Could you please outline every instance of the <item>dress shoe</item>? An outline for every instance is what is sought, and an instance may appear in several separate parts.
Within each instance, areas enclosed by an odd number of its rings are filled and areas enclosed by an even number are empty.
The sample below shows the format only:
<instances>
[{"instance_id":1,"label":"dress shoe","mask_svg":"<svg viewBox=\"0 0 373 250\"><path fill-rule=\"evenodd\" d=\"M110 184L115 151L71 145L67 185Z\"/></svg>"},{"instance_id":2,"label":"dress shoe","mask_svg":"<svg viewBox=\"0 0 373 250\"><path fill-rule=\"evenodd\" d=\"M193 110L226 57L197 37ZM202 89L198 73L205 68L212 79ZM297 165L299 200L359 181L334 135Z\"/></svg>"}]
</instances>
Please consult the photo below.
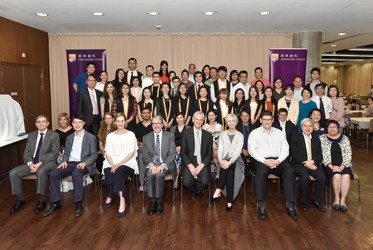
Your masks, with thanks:
<instances>
[{"instance_id":1,"label":"dress shoe","mask_svg":"<svg viewBox=\"0 0 373 250\"><path fill-rule=\"evenodd\" d=\"M156 211L157 204L155 203L157 202L151 202L148 209L148 213L149 215L153 215Z\"/></svg>"},{"instance_id":2,"label":"dress shoe","mask_svg":"<svg viewBox=\"0 0 373 250\"><path fill-rule=\"evenodd\" d=\"M287 209L288 213L292 219L297 220L298 220L298 216L296 211L294 207L288 207Z\"/></svg>"},{"instance_id":3,"label":"dress shoe","mask_svg":"<svg viewBox=\"0 0 373 250\"><path fill-rule=\"evenodd\" d=\"M25 205L25 201L23 200L17 200L13 207L10 209L10 213L14 213L20 209L21 207Z\"/></svg>"},{"instance_id":4,"label":"dress shoe","mask_svg":"<svg viewBox=\"0 0 373 250\"><path fill-rule=\"evenodd\" d=\"M106 203L106 201L104 205L106 209L107 208L110 208L112 204L110 203L112 202Z\"/></svg>"},{"instance_id":5,"label":"dress shoe","mask_svg":"<svg viewBox=\"0 0 373 250\"><path fill-rule=\"evenodd\" d=\"M231 212L232 208L232 205L230 206L229 207L227 203L226 207L226 211L229 212Z\"/></svg>"},{"instance_id":6,"label":"dress shoe","mask_svg":"<svg viewBox=\"0 0 373 250\"><path fill-rule=\"evenodd\" d=\"M35 214L42 212L46 207L46 201L40 201L36 207L34 211Z\"/></svg>"},{"instance_id":7,"label":"dress shoe","mask_svg":"<svg viewBox=\"0 0 373 250\"><path fill-rule=\"evenodd\" d=\"M259 206L258 209L258 215L259 219L265 220L267 216L266 208L263 206Z\"/></svg>"},{"instance_id":8,"label":"dress shoe","mask_svg":"<svg viewBox=\"0 0 373 250\"><path fill-rule=\"evenodd\" d=\"M301 206L301 210L304 211L308 211L308 204L306 203L302 203Z\"/></svg>"},{"instance_id":9,"label":"dress shoe","mask_svg":"<svg viewBox=\"0 0 373 250\"><path fill-rule=\"evenodd\" d=\"M157 202L156 210L156 214L159 215L163 212L164 208L163 210L163 202Z\"/></svg>"},{"instance_id":10,"label":"dress shoe","mask_svg":"<svg viewBox=\"0 0 373 250\"><path fill-rule=\"evenodd\" d=\"M77 203L76 206L75 213L75 217L79 217L83 214L84 210L83 205L82 207L82 203Z\"/></svg>"},{"instance_id":11,"label":"dress shoe","mask_svg":"<svg viewBox=\"0 0 373 250\"><path fill-rule=\"evenodd\" d=\"M117 211L116 216L119 218L124 216L125 212L125 210L122 212Z\"/></svg>"},{"instance_id":12,"label":"dress shoe","mask_svg":"<svg viewBox=\"0 0 373 250\"><path fill-rule=\"evenodd\" d=\"M326 210L326 208L320 203L316 201L312 201L312 204L318 209L322 212L325 212Z\"/></svg>"},{"instance_id":13,"label":"dress shoe","mask_svg":"<svg viewBox=\"0 0 373 250\"><path fill-rule=\"evenodd\" d=\"M346 211L348 210L346 205L341 205L340 207L340 211L344 212L348 212Z\"/></svg>"},{"instance_id":14,"label":"dress shoe","mask_svg":"<svg viewBox=\"0 0 373 250\"><path fill-rule=\"evenodd\" d=\"M217 202L218 198L219 198L222 196L220 195L216 197L211 196L213 197L210 198L210 202L215 203Z\"/></svg>"},{"instance_id":15,"label":"dress shoe","mask_svg":"<svg viewBox=\"0 0 373 250\"><path fill-rule=\"evenodd\" d=\"M52 207L47 211L44 213L44 217L50 216L51 215L58 210L62 208L62 207L61 203L54 203Z\"/></svg>"},{"instance_id":16,"label":"dress shoe","mask_svg":"<svg viewBox=\"0 0 373 250\"><path fill-rule=\"evenodd\" d=\"M195 200L197 196L197 194L198 193L194 192L192 194L192 199Z\"/></svg>"},{"instance_id":17,"label":"dress shoe","mask_svg":"<svg viewBox=\"0 0 373 250\"><path fill-rule=\"evenodd\" d=\"M338 211L341 210L341 205L337 203L335 203L332 205L334 209Z\"/></svg>"}]
</instances>

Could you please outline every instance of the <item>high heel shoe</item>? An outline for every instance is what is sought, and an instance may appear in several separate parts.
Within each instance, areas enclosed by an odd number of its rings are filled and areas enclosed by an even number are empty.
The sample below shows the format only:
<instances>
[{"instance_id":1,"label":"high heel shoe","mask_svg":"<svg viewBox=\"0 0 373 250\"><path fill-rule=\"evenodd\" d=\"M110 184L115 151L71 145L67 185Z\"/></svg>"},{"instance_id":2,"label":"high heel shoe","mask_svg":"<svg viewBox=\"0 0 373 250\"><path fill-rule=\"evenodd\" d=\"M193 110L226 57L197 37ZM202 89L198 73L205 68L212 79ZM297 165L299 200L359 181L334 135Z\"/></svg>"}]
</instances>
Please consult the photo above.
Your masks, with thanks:
<instances>
[{"instance_id":1,"label":"high heel shoe","mask_svg":"<svg viewBox=\"0 0 373 250\"><path fill-rule=\"evenodd\" d=\"M119 218L124 216L125 212L125 209L123 212L119 212L119 210L116 214L116 216Z\"/></svg>"},{"instance_id":2,"label":"high heel shoe","mask_svg":"<svg viewBox=\"0 0 373 250\"><path fill-rule=\"evenodd\" d=\"M230 206L229 207L227 203L226 207L226 211L229 212L232 210L232 205Z\"/></svg>"},{"instance_id":3,"label":"high heel shoe","mask_svg":"<svg viewBox=\"0 0 373 250\"><path fill-rule=\"evenodd\" d=\"M220 196L216 197L211 196L213 197L210 198L210 202L216 203L214 202L216 202L219 197L220 199Z\"/></svg>"}]
</instances>

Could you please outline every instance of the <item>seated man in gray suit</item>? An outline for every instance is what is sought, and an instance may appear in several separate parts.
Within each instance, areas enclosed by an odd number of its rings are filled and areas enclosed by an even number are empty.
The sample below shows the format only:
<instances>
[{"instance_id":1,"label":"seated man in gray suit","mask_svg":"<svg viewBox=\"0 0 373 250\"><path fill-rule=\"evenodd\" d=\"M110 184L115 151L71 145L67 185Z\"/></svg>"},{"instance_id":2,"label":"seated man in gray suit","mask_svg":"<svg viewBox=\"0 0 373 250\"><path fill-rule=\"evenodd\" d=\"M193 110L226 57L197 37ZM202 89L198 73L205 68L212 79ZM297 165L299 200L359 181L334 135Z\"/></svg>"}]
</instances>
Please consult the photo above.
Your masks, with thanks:
<instances>
[{"instance_id":1,"label":"seated man in gray suit","mask_svg":"<svg viewBox=\"0 0 373 250\"><path fill-rule=\"evenodd\" d=\"M211 170L210 166L213 154L213 140L210 133L202 129L202 125L204 120L204 114L199 111L194 113L192 120L194 124L193 128L186 129L183 134L182 139L181 153L182 161L182 169L181 167L183 183L188 189L192 191L193 200L201 192L208 183Z\"/></svg>"},{"instance_id":2,"label":"seated man in gray suit","mask_svg":"<svg viewBox=\"0 0 373 250\"><path fill-rule=\"evenodd\" d=\"M37 130L30 133L28 136L27 142L23 157L25 163L12 169L9 173L12 191L12 194L17 196L17 201L9 212L14 213L20 209L25 203L22 187L22 177L23 177L35 174L37 177L37 192L40 196L40 201L34 211L36 214L44 210L46 206L46 190L48 178L48 174L57 167L57 160L60 144L59 136L56 132L52 131L47 128L49 124L48 118L44 115L38 115L35 123Z\"/></svg>"},{"instance_id":3,"label":"seated man in gray suit","mask_svg":"<svg viewBox=\"0 0 373 250\"><path fill-rule=\"evenodd\" d=\"M142 156L144 163L144 167L146 167L146 179L148 196L151 200L148 212L150 216L155 213L160 214L163 212L163 205L162 201L164 185L164 177L168 175L171 171L175 177L175 167L174 163L175 153L175 142L174 135L169 132L163 130L164 119L159 115L155 115L152 120L152 124L153 132L149 133L143 137L143 145Z\"/></svg>"},{"instance_id":4,"label":"seated man in gray suit","mask_svg":"<svg viewBox=\"0 0 373 250\"><path fill-rule=\"evenodd\" d=\"M50 175L51 195L50 199L53 204L49 210L43 214L45 217L51 215L56 211L62 207L60 201L60 183L63 178L72 175L74 191L74 200L76 203L75 217L80 217L83 213L82 199L83 181L83 176L87 174L94 175L94 166L97 156L97 141L96 137L83 129L85 123L82 115L76 115L73 117L72 124L75 132L67 137L64 152L63 161Z\"/></svg>"}]
</instances>

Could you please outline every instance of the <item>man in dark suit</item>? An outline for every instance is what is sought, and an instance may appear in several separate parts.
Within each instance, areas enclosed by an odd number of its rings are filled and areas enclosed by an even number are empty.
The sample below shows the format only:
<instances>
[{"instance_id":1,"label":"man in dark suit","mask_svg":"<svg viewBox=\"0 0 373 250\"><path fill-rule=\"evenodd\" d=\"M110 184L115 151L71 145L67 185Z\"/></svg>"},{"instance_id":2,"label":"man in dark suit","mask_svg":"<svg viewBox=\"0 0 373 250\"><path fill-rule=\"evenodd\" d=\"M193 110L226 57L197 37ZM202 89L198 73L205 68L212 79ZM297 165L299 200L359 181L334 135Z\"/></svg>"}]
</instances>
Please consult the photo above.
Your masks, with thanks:
<instances>
[{"instance_id":1,"label":"man in dark suit","mask_svg":"<svg viewBox=\"0 0 373 250\"><path fill-rule=\"evenodd\" d=\"M84 130L85 121L82 115L76 115L73 117L72 124L75 132L67 137L65 147L63 161L50 175L51 196L50 199L53 204L49 210L43 214L45 217L51 215L59 209L62 208L60 201L60 184L61 180L68 176L72 175L74 191L74 200L76 204L75 216L80 217L83 213L82 199L83 183L83 176L87 174L94 175L94 164L97 158L97 145L96 136L95 136Z\"/></svg>"},{"instance_id":2,"label":"man in dark suit","mask_svg":"<svg viewBox=\"0 0 373 250\"><path fill-rule=\"evenodd\" d=\"M241 154L241 156L244 162L246 167L245 170L245 176L249 176L250 175L249 171L253 169L252 168L250 157L248 150L248 138L250 133L253 129L252 125L250 121L250 114L249 109L245 108L241 111L240 116L240 120L236 127L236 129L244 135L244 141L243 148Z\"/></svg>"},{"instance_id":3,"label":"man in dark suit","mask_svg":"<svg viewBox=\"0 0 373 250\"><path fill-rule=\"evenodd\" d=\"M48 129L49 121L45 115L38 115L35 123L37 130L30 133L28 136L27 142L23 157L25 163L10 170L9 174L12 190L12 195L17 195L17 201L9 212L14 213L20 209L25 203L25 201L22 186L22 177L32 175L36 175L38 184L37 187L37 192L40 196L40 200L34 212L38 213L44 210L46 206L46 190L48 178L48 174L57 167L57 160L60 144L59 135L55 132Z\"/></svg>"},{"instance_id":4,"label":"man in dark suit","mask_svg":"<svg viewBox=\"0 0 373 250\"><path fill-rule=\"evenodd\" d=\"M86 79L87 88L83 89L77 93L77 103L76 101L77 109L77 114L83 115L85 120L84 129L93 135L97 135L100 127L101 114L100 103L100 99L102 95L101 91L95 89L96 82L96 78L92 75L88 75Z\"/></svg>"},{"instance_id":5,"label":"man in dark suit","mask_svg":"<svg viewBox=\"0 0 373 250\"><path fill-rule=\"evenodd\" d=\"M296 133L296 128L294 124L289 120L287 120L288 112L285 108L280 108L277 113L278 115L278 119L274 121L272 126L278 129L279 129L285 133L287 142L290 143L290 140L292 136Z\"/></svg>"},{"instance_id":6,"label":"man in dark suit","mask_svg":"<svg viewBox=\"0 0 373 250\"><path fill-rule=\"evenodd\" d=\"M299 177L298 181L300 185L301 195L301 207L303 211L308 211L308 203L309 181L310 183L309 175L313 176L316 179L312 204L322 212L325 212L326 210L323 204L324 198L324 191L326 183L326 177L324 172L324 168L322 164L322 153L320 140L316 137L312 137L312 133L314 128L314 125L311 119L305 118L301 123L302 134L294 134L291 139L290 146L291 164L294 168L295 176Z\"/></svg>"},{"instance_id":7,"label":"man in dark suit","mask_svg":"<svg viewBox=\"0 0 373 250\"><path fill-rule=\"evenodd\" d=\"M194 113L192 120L194 124L193 128L190 128L184 131L182 138L181 154L182 160L182 173L183 183L192 193L194 199L204 188L208 183L211 170L210 166L213 154L213 140L211 134L201 128L204 121L204 114L199 111Z\"/></svg>"},{"instance_id":8,"label":"man in dark suit","mask_svg":"<svg viewBox=\"0 0 373 250\"><path fill-rule=\"evenodd\" d=\"M143 165L146 169L147 192L151 202L148 210L149 216L155 213L160 214L163 212L163 203L162 201L165 177L171 172L175 178L176 177L174 160L175 156L175 142L174 135L171 133L163 130L164 119L158 115L153 117L152 124L153 132L149 133L143 137L143 145L142 156L144 163Z\"/></svg>"},{"instance_id":9,"label":"man in dark suit","mask_svg":"<svg viewBox=\"0 0 373 250\"><path fill-rule=\"evenodd\" d=\"M141 86L141 81L143 77L143 75L141 72L137 71L137 61L135 58L131 58L129 59L128 60L128 66L129 70L125 72L124 81L124 83L130 84L131 83L131 79L136 76L140 79L140 88Z\"/></svg>"}]
</instances>

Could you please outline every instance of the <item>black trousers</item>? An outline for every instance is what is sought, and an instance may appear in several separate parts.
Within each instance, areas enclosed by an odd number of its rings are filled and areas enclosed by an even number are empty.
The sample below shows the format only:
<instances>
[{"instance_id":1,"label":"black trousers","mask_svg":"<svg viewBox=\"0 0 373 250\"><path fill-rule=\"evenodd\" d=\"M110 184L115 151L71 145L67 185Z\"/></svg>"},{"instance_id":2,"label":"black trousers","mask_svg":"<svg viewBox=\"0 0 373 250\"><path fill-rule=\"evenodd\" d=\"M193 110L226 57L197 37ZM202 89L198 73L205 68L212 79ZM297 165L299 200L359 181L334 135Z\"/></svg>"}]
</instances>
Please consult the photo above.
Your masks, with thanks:
<instances>
[{"instance_id":1,"label":"black trousers","mask_svg":"<svg viewBox=\"0 0 373 250\"><path fill-rule=\"evenodd\" d=\"M208 165L204 166L197 176L198 176L198 179L195 179L193 175L191 173L187 165L182 165L181 172L183 180L183 183L188 189L197 194L199 194L209 182L209 178L211 173L211 169L210 165ZM195 163L192 165L196 166L199 164Z\"/></svg>"},{"instance_id":2,"label":"black trousers","mask_svg":"<svg viewBox=\"0 0 373 250\"><path fill-rule=\"evenodd\" d=\"M120 191L123 192L123 196L124 196L125 190L125 184L128 179L128 177L134 173L134 170L128 166L122 165L116 169L114 173L112 173L110 172L109 176L109 180L110 184L107 185L112 185L112 191L113 193L120 192ZM105 180L108 181L108 179Z\"/></svg>"},{"instance_id":3,"label":"black trousers","mask_svg":"<svg viewBox=\"0 0 373 250\"><path fill-rule=\"evenodd\" d=\"M234 177L236 165L237 164L233 163L226 169L220 168L219 176L219 180L217 184L217 188L218 188L221 190L223 190L225 186L226 187L227 195L227 203L231 203L233 202L234 186Z\"/></svg>"},{"instance_id":4,"label":"black trousers","mask_svg":"<svg viewBox=\"0 0 373 250\"><path fill-rule=\"evenodd\" d=\"M285 198L285 202L295 203L295 177L294 170L290 164L285 160L276 168L272 169L268 168L267 166L260 162L256 161L253 162L255 173L255 183L256 195L257 201L266 201L267 194L268 175L272 173L282 178L283 185Z\"/></svg>"},{"instance_id":5,"label":"black trousers","mask_svg":"<svg viewBox=\"0 0 373 250\"><path fill-rule=\"evenodd\" d=\"M300 177L299 178L298 180L300 188L301 196L300 202L306 204L308 201L309 186L310 182L309 175L313 176L316 179L315 184L314 192L313 196L313 200L322 204L324 203L325 199L324 191L327 179L324 171L324 167L322 166L318 166L316 170L312 170L307 168L302 165L298 164L294 164L293 166L295 174L296 177Z\"/></svg>"}]
</instances>

